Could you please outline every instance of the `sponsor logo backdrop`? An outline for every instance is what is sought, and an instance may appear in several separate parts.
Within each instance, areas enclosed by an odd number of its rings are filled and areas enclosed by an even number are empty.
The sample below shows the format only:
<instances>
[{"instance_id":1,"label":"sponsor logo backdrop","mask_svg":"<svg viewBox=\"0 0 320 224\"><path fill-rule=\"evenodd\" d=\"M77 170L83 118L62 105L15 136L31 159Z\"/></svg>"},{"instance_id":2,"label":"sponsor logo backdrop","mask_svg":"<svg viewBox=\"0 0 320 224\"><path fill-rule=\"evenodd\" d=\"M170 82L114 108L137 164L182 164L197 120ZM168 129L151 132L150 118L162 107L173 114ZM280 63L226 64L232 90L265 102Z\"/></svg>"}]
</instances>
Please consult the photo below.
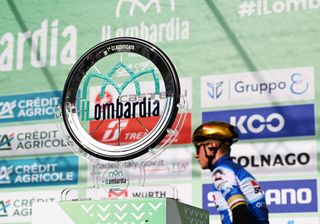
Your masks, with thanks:
<instances>
[{"instance_id":1,"label":"sponsor logo backdrop","mask_svg":"<svg viewBox=\"0 0 320 224\"><path fill-rule=\"evenodd\" d=\"M172 60L181 79L181 91L188 103L188 113L183 129L174 143L168 150L146 165L146 184L173 185L179 190L179 198L188 203L209 210L214 224L219 222L213 206L209 172L202 171L193 157L193 148L191 144L191 133L202 121L219 120L229 122L237 126L241 139L233 148L232 157L257 177L267 194L272 223L296 224L303 223L319 224L318 192L319 170L319 135L320 63L318 55L320 27L317 22L320 6L319 1L304 1L294 2L289 0L253 1L238 1L232 4L222 0L213 1L153 0L98 0L91 2L83 0L49 1L36 0L32 2L18 1L4 1L0 9L0 81L0 196L0 222L5 224L30 223L31 191L36 200L50 198L66 187L91 187L94 181L91 174L93 167L86 161L66 153L71 151L58 127L54 114L55 107L60 103L65 80L72 66L81 55L95 44L112 37L131 36L145 39L159 46ZM125 130L127 143L144 135L144 131L136 129L126 120L122 124L109 123L104 125L104 130L97 134L96 138L112 141L118 128ZM146 190L126 193L133 195L170 195L168 191L160 192L150 187ZM126 161L126 166L134 180L139 176L138 161ZM95 168L102 173L112 164L106 163ZM142 69L144 65L133 61L128 67ZM19 206L17 199L26 201ZM86 197L86 191L78 197Z\"/></svg>"}]
</instances>

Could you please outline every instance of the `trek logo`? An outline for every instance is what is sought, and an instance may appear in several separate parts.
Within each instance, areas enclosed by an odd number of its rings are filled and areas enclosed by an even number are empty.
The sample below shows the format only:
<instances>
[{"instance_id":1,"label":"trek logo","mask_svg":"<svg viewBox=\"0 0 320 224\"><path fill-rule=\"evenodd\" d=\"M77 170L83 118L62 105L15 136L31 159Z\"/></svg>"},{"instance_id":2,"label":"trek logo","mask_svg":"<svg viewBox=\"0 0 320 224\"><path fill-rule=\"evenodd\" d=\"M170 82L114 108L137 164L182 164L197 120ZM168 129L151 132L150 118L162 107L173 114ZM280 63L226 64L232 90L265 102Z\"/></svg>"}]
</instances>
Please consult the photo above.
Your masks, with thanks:
<instances>
[{"instance_id":1,"label":"trek logo","mask_svg":"<svg viewBox=\"0 0 320 224\"><path fill-rule=\"evenodd\" d=\"M270 138L285 137L308 136L315 136L315 119L314 104L305 104L303 105L282 106L274 107L268 107L248 109L232 110L221 111L205 112L202 115L203 123L212 120L217 120L229 123L237 127L240 139L249 139Z\"/></svg>"},{"instance_id":2,"label":"trek logo","mask_svg":"<svg viewBox=\"0 0 320 224\"><path fill-rule=\"evenodd\" d=\"M160 13L161 11L161 5L159 1L160 0L149 0L149 2L145 4L143 3L139 0L119 0L116 9L116 17L119 18L122 10L121 9L125 7L123 5L129 6L129 16L133 16L136 9L137 8L138 8L144 13L145 13L152 7L154 8L153 11L155 10L156 13ZM168 0L168 1L170 5L171 11L174 11L175 7L175 0ZM126 14L127 16L128 12L125 12L125 16Z\"/></svg>"},{"instance_id":3,"label":"trek logo","mask_svg":"<svg viewBox=\"0 0 320 224\"><path fill-rule=\"evenodd\" d=\"M282 102L308 100L314 100L315 96L314 81L314 67L302 67L300 68L293 68L277 70L251 72L223 75L213 75L201 77L201 84L202 88L201 97L202 102L201 103L203 108L231 105L239 105L263 103Z\"/></svg>"},{"instance_id":4,"label":"trek logo","mask_svg":"<svg viewBox=\"0 0 320 224\"><path fill-rule=\"evenodd\" d=\"M12 149L12 145L11 143L14 138L14 133L10 133L12 134L7 135L9 134L0 135L0 151L3 150L10 150Z\"/></svg>"},{"instance_id":5,"label":"trek logo","mask_svg":"<svg viewBox=\"0 0 320 224\"><path fill-rule=\"evenodd\" d=\"M9 200L3 201L4 200L0 200L0 218L3 217L7 217L8 215L8 207L10 206L11 202L10 198Z\"/></svg>"},{"instance_id":6,"label":"trek logo","mask_svg":"<svg viewBox=\"0 0 320 224\"><path fill-rule=\"evenodd\" d=\"M265 195L268 208L271 213L302 212L318 212L317 186L317 180L313 179L307 180L298 180L276 181L272 181L260 182L261 187L265 190Z\"/></svg>"},{"instance_id":7,"label":"trek logo","mask_svg":"<svg viewBox=\"0 0 320 224\"><path fill-rule=\"evenodd\" d=\"M209 95L211 99L218 99L221 95L223 92L223 81L216 83L211 82L207 82L208 90L208 95Z\"/></svg>"}]
</instances>

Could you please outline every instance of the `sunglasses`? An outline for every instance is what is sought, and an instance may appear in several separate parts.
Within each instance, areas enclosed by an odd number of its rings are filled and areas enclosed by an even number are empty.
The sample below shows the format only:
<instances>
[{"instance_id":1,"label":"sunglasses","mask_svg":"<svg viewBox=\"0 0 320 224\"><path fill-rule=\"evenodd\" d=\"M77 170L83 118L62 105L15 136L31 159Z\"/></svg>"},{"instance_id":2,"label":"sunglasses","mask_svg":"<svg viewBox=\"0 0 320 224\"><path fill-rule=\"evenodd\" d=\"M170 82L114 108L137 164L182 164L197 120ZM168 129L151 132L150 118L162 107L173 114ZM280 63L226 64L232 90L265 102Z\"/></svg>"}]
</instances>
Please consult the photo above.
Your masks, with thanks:
<instances>
[{"instance_id":1,"label":"sunglasses","mask_svg":"<svg viewBox=\"0 0 320 224\"><path fill-rule=\"evenodd\" d=\"M199 154L200 147L203 146L205 148L207 148L205 147L213 142L211 140L207 140L209 141L205 141L200 143L195 144L196 152L196 154ZM208 148L212 150L217 149L213 147L212 147Z\"/></svg>"},{"instance_id":2,"label":"sunglasses","mask_svg":"<svg viewBox=\"0 0 320 224\"><path fill-rule=\"evenodd\" d=\"M196 153L199 154L200 147L202 146L207 147L205 146L209 144L213 142L211 141L205 141L200 143L195 144Z\"/></svg>"}]
</instances>

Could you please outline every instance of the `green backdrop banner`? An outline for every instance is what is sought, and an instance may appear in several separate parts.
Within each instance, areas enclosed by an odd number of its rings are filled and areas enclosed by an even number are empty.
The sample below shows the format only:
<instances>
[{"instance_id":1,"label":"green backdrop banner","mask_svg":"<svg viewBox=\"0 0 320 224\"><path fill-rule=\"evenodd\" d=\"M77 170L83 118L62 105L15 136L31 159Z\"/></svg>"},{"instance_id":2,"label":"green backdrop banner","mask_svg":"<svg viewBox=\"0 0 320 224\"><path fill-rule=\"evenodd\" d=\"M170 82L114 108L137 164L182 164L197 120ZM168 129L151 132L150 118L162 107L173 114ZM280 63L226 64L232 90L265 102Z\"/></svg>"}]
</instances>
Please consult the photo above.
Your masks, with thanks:
<instances>
[{"instance_id":1,"label":"green backdrop banner","mask_svg":"<svg viewBox=\"0 0 320 224\"><path fill-rule=\"evenodd\" d=\"M145 39L157 45L170 57L180 77L187 80L181 83L189 103L189 116L186 125L193 130L207 118L213 115L236 125L243 139L233 147L233 157L262 181L278 184L275 189L267 188L270 209L284 212L271 212L272 223L302 223L319 224L319 208L319 131L320 67L319 53L320 19L320 0L238 0L231 2L220 0L196 0L192 1L176 0L82 0L48 1L32 0L2 0L0 10L0 156L0 223L31 223L31 216L13 212L25 205L14 203L15 194L24 196L29 205L32 199L28 194L52 190L59 190L66 187L54 181L50 184L37 186L25 182L23 188L16 188L10 183L15 174L39 175L45 172L23 166L28 161L34 160L42 164L52 160L55 154L70 156L63 141L55 128L54 108L60 101L64 83L71 68L80 56L97 43L114 37L131 36ZM212 205L211 193L206 186L211 183L209 172L202 171L193 157L193 150L190 144L191 131L186 131L183 144L174 145L156 160L147 164L147 178L158 184L170 184L181 186L181 193L192 188L192 193L179 194L180 200L210 210L212 223L218 223L219 218ZM78 182L71 187L83 187L92 185L91 167L85 160L80 160L78 166ZM313 179L315 186L305 186L303 191L296 187L288 187L285 181L295 181L302 186L305 179ZM303 192L301 200L277 200L272 192L280 192L278 198L287 198L286 192L292 192L291 199ZM304 204L309 205L298 212L294 208ZM135 162L127 162L128 167L137 168ZM85 196L87 192L83 189L78 192L80 197ZM22 145L31 149L22 151L17 145ZM180 157L176 155L175 150L184 154ZM316 196L307 201L309 195ZM5 193L12 192L12 197Z\"/></svg>"}]
</instances>

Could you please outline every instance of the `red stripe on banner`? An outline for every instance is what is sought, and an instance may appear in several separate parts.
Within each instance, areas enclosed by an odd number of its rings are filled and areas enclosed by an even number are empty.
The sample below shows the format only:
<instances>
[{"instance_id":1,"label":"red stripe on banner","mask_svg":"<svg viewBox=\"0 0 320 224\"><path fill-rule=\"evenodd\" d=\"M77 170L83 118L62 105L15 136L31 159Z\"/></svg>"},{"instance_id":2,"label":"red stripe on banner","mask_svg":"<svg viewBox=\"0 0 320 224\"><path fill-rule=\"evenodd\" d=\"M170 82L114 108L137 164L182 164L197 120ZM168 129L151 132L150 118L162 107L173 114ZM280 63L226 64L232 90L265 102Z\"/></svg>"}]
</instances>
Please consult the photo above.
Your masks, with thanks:
<instances>
[{"instance_id":1,"label":"red stripe on banner","mask_svg":"<svg viewBox=\"0 0 320 224\"><path fill-rule=\"evenodd\" d=\"M92 137L98 141L106 144L113 145L123 145L132 143L138 141L146 135L148 131L151 131L158 121L160 117L146 117L135 119L137 118L120 119L98 120L90 121L89 126L89 132ZM185 121L181 130L177 137L172 144L191 144L191 113L187 113ZM174 128L176 126L178 121L182 114L178 114L173 125ZM169 137L165 137L161 143L162 143ZM120 130L120 135L118 134Z\"/></svg>"}]
</instances>

